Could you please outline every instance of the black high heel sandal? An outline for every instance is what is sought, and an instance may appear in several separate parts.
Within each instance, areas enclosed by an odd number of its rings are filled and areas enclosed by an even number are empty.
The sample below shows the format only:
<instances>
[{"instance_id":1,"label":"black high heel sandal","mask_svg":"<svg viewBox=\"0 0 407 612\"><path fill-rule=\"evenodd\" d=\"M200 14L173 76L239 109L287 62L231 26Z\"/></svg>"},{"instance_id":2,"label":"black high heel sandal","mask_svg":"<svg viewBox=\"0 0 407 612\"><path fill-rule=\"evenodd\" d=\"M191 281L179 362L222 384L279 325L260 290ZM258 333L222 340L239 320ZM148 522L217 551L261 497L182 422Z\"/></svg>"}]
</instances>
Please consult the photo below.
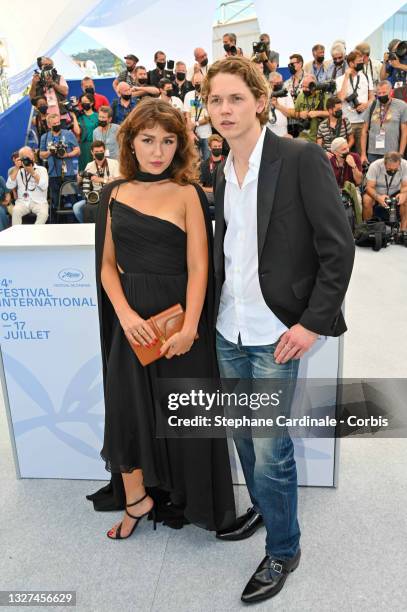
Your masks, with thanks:
<instances>
[{"instance_id":1,"label":"black high heel sandal","mask_svg":"<svg viewBox=\"0 0 407 612\"><path fill-rule=\"evenodd\" d=\"M154 505L151 510L139 516L135 516L130 514L127 510L128 507L134 506L138 504L144 500L149 494L145 494L142 498L137 501L130 504L126 504L125 513L130 517L137 520L136 521L130 533L126 536L121 536L121 531L122 523L117 527L115 537L109 536L109 531L106 536L110 539L115 540L127 539L131 536L142 518L150 514L151 513L153 521L153 529L156 530L156 511Z\"/></svg>"}]
</instances>

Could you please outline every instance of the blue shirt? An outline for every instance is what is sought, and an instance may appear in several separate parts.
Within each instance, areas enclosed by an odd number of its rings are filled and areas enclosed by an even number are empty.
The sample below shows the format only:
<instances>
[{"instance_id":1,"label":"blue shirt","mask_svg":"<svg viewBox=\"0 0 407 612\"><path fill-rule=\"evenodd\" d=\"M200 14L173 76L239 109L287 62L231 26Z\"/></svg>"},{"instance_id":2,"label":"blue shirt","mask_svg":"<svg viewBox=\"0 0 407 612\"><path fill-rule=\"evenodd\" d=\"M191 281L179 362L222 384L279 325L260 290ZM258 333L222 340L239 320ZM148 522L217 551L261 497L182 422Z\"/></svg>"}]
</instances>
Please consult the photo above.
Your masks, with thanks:
<instances>
[{"instance_id":1,"label":"blue shirt","mask_svg":"<svg viewBox=\"0 0 407 612\"><path fill-rule=\"evenodd\" d=\"M3 177L1 175L0 178L0 202L4 200L6 194L10 192L10 188L9 190L6 186L6 183Z\"/></svg>"},{"instance_id":2,"label":"blue shirt","mask_svg":"<svg viewBox=\"0 0 407 612\"><path fill-rule=\"evenodd\" d=\"M112 123L120 125L128 115L136 106L137 102L134 98L131 99L129 105L125 108L120 102L120 98L118 98L113 101L112 105L113 115L112 119Z\"/></svg>"},{"instance_id":3,"label":"blue shirt","mask_svg":"<svg viewBox=\"0 0 407 612\"><path fill-rule=\"evenodd\" d=\"M78 142L75 136L71 130L66 130L62 129L58 135L53 134L51 130L42 135L40 143L40 151L47 151L51 143L56 144L59 142L63 142L67 147L67 152L70 153L74 148L78 146ZM56 156L52 155L47 159L48 165L48 173L50 177L60 177L62 174L62 163L65 162L66 166L65 175L71 176L77 174L78 164L77 157L73 158L58 159Z\"/></svg>"},{"instance_id":4,"label":"blue shirt","mask_svg":"<svg viewBox=\"0 0 407 612\"><path fill-rule=\"evenodd\" d=\"M406 81L407 73L404 71L393 67L388 63L386 66L386 71L388 75L386 78L390 81L393 88L395 84L400 82L404 85L406 85ZM403 56L401 59L399 58L400 63L406 65L407 63L407 56Z\"/></svg>"},{"instance_id":5,"label":"blue shirt","mask_svg":"<svg viewBox=\"0 0 407 612\"><path fill-rule=\"evenodd\" d=\"M314 62L312 64L312 72L318 82L320 83L324 82L327 78L327 71L326 71L323 63L320 65L316 65L318 66L317 68Z\"/></svg>"}]
</instances>

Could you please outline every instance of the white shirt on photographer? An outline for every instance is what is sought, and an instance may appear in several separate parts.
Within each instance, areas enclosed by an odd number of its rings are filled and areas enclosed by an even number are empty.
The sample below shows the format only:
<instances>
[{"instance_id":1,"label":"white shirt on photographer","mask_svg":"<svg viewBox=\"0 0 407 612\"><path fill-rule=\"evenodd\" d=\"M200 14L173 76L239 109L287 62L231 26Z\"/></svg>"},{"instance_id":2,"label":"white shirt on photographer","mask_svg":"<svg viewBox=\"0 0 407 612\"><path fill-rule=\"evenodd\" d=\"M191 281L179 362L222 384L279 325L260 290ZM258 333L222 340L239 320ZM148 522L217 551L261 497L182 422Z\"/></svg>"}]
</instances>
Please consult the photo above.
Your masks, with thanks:
<instances>
[{"instance_id":1,"label":"white shirt on photographer","mask_svg":"<svg viewBox=\"0 0 407 612\"><path fill-rule=\"evenodd\" d=\"M353 88L349 79L346 95L346 97L351 95L355 89L359 103L364 103L368 102L369 91L374 91L374 86L370 74L366 76L361 70L357 75L352 77L353 83ZM363 123L365 119L365 115L366 111L359 114L355 109L352 102L347 102L344 99L342 107L344 116L352 123ZM336 81L337 92L341 91L345 75L337 78Z\"/></svg>"},{"instance_id":2,"label":"white shirt on photographer","mask_svg":"<svg viewBox=\"0 0 407 612\"><path fill-rule=\"evenodd\" d=\"M20 168L14 181L9 175L6 185L9 189L17 188L17 197L16 204L22 204L29 207L31 203L42 204L48 204L47 198L48 180L48 173L46 167L34 165L35 172L39 174L40 178L38 185L33 176L26 172L24 167ZM25 198L23 194L29 194L25 196Z\"/></svg>"},{"instance_id":3,"label":"white shirt on photographer","mask_svg":"<svg viewBox=\"0 0 407 612\"><path fill-rule=\"evenodd\" d=\"M288 123L287 118L279 109L274 109L276 121L272 123L273 119L274 119L272 111L270 109L269 116L269 121L266 126L275 134L279 136L287 136L287 125ZM287 97L278 98L279 104L285 108L294 108L294 102L292 97L289 91Z\"/></svg>"}]
</instances>

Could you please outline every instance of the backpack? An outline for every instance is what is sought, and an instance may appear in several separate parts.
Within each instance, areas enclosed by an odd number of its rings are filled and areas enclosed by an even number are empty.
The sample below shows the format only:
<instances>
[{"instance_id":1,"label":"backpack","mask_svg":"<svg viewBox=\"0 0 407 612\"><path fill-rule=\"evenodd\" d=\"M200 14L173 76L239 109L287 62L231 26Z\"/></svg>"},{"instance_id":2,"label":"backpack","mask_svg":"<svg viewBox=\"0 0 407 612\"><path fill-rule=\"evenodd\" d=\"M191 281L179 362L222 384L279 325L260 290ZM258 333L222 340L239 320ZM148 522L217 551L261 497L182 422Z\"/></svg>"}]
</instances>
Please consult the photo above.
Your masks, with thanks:
<instances>
[{"instance_id":1,"label":"backpack","mask_svg":"<svg viewBox=\"0 0 407 612\"><path fill-rule=\"evenodd\" d=\"M376 217L373 217L368 221L357 225L354 230L355 244L358 246L364 246L371 247L375 251L379 251L382 247L385 248L389 242L391 230L385 223L386 222L380 220Z\"/></svg>"}]
</instances>

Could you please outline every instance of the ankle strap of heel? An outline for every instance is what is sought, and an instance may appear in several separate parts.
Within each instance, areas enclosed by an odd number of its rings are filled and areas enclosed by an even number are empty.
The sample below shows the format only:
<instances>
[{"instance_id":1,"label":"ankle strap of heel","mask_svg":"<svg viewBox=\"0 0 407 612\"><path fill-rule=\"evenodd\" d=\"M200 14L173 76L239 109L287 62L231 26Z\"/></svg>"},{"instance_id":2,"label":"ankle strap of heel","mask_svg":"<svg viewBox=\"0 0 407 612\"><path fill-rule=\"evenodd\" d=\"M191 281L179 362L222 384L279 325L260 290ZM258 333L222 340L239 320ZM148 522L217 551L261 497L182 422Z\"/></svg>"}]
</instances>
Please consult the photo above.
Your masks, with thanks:
<instances>
[{"instance_id":1,"label":"ankle strap of heel","mask_svg":"<svg viewBox=\"0 0 407 612\"><path fill-rule=\"evenodd\" d=\"M143 497L136 501L132 503L128 504L126 504L126 507L129 507L134 506L138 504L148 497L148 496L147 492Z\"/></svg>"}]
</instances>

